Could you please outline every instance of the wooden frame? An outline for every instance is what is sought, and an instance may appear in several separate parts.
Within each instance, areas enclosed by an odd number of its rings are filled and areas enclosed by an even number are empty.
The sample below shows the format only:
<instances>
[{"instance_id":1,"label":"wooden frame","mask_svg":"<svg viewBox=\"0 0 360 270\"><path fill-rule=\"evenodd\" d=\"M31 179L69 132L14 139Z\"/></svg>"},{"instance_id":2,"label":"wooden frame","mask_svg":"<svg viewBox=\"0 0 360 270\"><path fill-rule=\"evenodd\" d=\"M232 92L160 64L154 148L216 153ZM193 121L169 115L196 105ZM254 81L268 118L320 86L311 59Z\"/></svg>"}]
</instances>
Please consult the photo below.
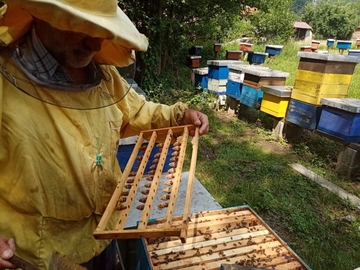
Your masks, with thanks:
<instances>
[{"instance_id":1,"label":"wooden frame","mask_svg":"<svg viewBox=\"0 0 360 270\"><path fill-rule=\"evenodd\" d=\"M97 227L93 234L95 238L100 239L115 239L113 238L126 239L171 236L178 236L184 241L186 237L188 220L189 219L192 194L198 147L199 133L198 128L192 125L182 126L144 131L140 133L133 151L115 190ZM148 227L152 207L161 178L165 174L163 170L171 144L173 147L173 160L171 173L167 173L168 181L171 181L171 191L168 191L167 198L168 202L166 206L167 210L163 224L155 229ZM190 130L194 130L195 134L192 140L192 152L187 189L182 222L180 226L172 226L172 221L181 178L182 170ZM135 199L135 195L140 191L140 181L145 177L150 180L147 196L142 207L142 213L137 228L131 229L126 229L125 227L130 211L134 204L138 203ZM154 146L159 148L153 170L150 172L145 170ZM116 228L109 230L109 222L114 214L117 219L117 223ZM140 162L136 172L131 171L136 161ZM131 181L131 185L127 184Z\"/></svg>"}]
</instances>

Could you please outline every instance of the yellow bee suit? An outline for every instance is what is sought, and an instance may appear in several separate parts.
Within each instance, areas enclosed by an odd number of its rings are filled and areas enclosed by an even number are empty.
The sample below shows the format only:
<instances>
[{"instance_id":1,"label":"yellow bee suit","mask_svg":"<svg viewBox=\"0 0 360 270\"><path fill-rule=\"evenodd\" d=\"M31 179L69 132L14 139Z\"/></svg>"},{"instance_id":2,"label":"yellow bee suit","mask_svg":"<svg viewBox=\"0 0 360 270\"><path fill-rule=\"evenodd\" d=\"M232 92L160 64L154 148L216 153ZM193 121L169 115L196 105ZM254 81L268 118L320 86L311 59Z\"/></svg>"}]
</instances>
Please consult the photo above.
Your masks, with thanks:
<instances>
[{"instance_id":1,"label":"yellow bee suit","mask_svg":"<svg viewBox=\"0 0 360 270\"><path fill-rule=\"evenodd\" d=\"M48 269L49 256L55 251L65 255L77 263L84 263L100 253L107 245L108 241L96 240L92 235L111 196L121 173L116 157L119 138L134 135L143 130L177 125L177 120L181 119L185 108L182 104L167 106L149 102L132 90L117 104L94 110L74 110L51 105L36 99L17 89L9 80L25 88L27 83L21 84L26 78L5 53L1 52L0 62L3 75L4 70L10 74L7 79L0 73L0 234L5 238L15 237L17 255L42 269ZM91 103L93 99L98 99L100 95L93 95L98 89L107 90L110 94L114 91L127 91L129 86L118 74L116 68L103 66L103 68L110 78L102 81L99 87L91 91L72 93L72 98ZM101 155L101 164L97 166L96 159Z\"/></svg>"}]
</instances>

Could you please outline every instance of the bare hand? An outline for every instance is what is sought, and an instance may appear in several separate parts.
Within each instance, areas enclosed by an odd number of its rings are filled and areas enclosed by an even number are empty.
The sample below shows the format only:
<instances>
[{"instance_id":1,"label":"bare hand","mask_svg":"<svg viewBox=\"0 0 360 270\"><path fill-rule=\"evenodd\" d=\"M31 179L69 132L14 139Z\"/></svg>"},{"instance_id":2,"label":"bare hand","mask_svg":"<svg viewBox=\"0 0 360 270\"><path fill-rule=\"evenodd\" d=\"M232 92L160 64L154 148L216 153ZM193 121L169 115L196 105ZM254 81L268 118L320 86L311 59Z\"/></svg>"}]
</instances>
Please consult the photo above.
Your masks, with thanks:
<instances>
[{"instance_id":1,"label":"bare hand","mask_svg":"<svg viewBox=\"0 0 360 270\"><path fill-rule=\"evenodd\" d=\"M209 123L207 115L204 114L196 110L191 109L187 109L184 114L184 116L182 122L183 124L188 125L186 124L191 124L196 126L199 127L199 135L207 134L209 131ZM194 131L191 131L189 135L194 136Z\"/></svg>"},{"instance_id":2,"label":"bare hand","mask_svg":"<svg viewBox=\"0 0 360 270\"><path fill-rule=\"evenodd\" d=\"M0 235L0 269L4 268L8 268L13 269L17 267L8 261L8 260L13 257L16 248L15 246L15 242L13 238L7 239L7 240L3 238Z\"/></svg>"}]
</instances>

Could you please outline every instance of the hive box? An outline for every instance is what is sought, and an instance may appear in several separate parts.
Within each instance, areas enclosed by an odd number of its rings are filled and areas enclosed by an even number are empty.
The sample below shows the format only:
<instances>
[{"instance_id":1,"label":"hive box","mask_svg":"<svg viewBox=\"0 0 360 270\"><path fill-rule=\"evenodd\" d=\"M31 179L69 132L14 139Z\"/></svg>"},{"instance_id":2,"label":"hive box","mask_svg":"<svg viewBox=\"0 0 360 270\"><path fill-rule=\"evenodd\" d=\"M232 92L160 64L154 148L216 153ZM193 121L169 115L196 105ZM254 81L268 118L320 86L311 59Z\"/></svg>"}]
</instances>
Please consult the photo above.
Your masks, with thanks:
<instances>
[{"instance_id":1,"label":"hive box","mask_svg":"<svg viewBox=\"0 0 360 270\"><path fill-rule=\"evenodd\" d=\"M262 86L261 89L264 92L261 104L260 110L270 115L274 116L278 118L282 118L285 117L290 99L292 87L290 86Z\"/></svg>"},{"instance_id":2,"label":"hive box","mask_svg":"<svg viewBox=\"0 0 360 270\"><path fill-rule=\"evenodd\" d=\"M236 68L244 74L244 79L243 84L252 87L259 90L263 85L285 85L286 79L290 74L286 72L271 69L267 67L250 65L240 65Z\"/></svg>"},{"instance_id":3,"label":"hive box","mask_svg":"<svg viewBox=\"0 0 360 270\"><path fill-rule=\"evenodd\" d=\"M229 74L229 70L228 66L232 64L243 64L243 62L242 61L230 60L209 60L207 61L208 69L208 76L209 80L211 78L219 80L224 79L226 79L227 81Z\"/></svg>"},{"instance_id":4,"label":"hive box","mask_svg":"<svg viewBox=\"0 0 360 270\"><path fill-rule=\"evenodd\" d=\"M317 106L300 101L292 99L291 98L287 110L286 121L294 124L298 126L302 127L306 129L312 130L316 129L320 117L321 111L321 106Z\"/></svg>"},{"instance_id":5,"label":"hive box","mask_svg":"<svg viewBox=\"0 0 360 270\"><path fill-rule=\"evenodd\" d=\"M250 64L260 64L264 63L266 58L268 55L268 53L264 53L260 52L249 51L248 53L247 60Z\"/></svg>"},{"instance_id":6,"label":"hive box","mask_svg":"<svg viewBox=\"0 0 360 270\"><path fill-rule=\"evenodd\" d=\"M215 43L214 46L213 50L214 48L214 52L219 52L221 49L222 44L220 43Z\"/></svg>"},{"instance_id":7,"label":"hive box","mask_svg":"<svg viewBox=\"0 0 360 270\"><path fill-rule=\"evenodd\" d=\"M196 68L200 67L201 56L191 55L193 56L187 56L187 66L191 68Z\"/></svg>"},{"instance_id":8,"label":"hive box","mask_svg":"<svg viewBox=\"0 0 360 270\"><path fill-rule=\"evenodd\" d=\"M256 89L250 86L244 85L242 87L240 98L240 103L245 105L251 108L259 109L260 107L263 96L263 91Z\"/></svg>"},{"instance_id":9,"label":"hive box","mask_svg":"<svg viewBox=\"0 0 360 270\"><path fill-rule=\"evenodd\" d=\"M330 54L324 54L301 52L297 52L300 59L292 93L291 98L311 104L316 105L320 105L321 98L343 98L347 96L349 87L356 65L360 60L360 58L354 56Z\"/></svg>"},{"instance_id":10,"label":"hive box","mask_svg":"<svg viewBox=\"0 0 360 270\"><path fill-rule=\"evenodd\" d=\"M139 257L148 259L141 262L140 269L145 270L155 269L170 270L180 269L187 270L221 270L221 265L228 264L238 264L236 269L283 269L294 269L303 270L310 269L308 265L267 225L261 217L248 206L240 206L217 210L195 213L190 216L188 224L188 231L186 239L186 243L182 243L179 238L156 238L143 240L143 252ZM181 217L173 220L173 224L181 225L182 220ZM157 221L156 220L153 225L156 229Z\"/></svg>"},{"instance_id":11,"label":"hive box","mask_svg":"<svg viewBox=\"0 0 360 270\"><path fill-rule=\"evenodd\" d=\"M208 81L208 90L216 94L221 95L225 95L226 93L226 84L228 80L226 79L216 80L218 79L209 78Z\"/></svg>"},{"instance_id":12,"label":"hive box","mask_svg":"<svg viewBox=\"0 0 360 270\"><path fill-rule=\"evenodd\" d=\"M242 51L251 51L252 45L254 44L248 43L240 43L239 45L239 49Z\"/></svg>"},{"instance_id":13,"label":"hive box","mask_svg":"<svg viewBox=\"0 0 360 270\"><path fill-rule=\"evenodd\" d=\"M352 44L352 41L338 40L337 43L336 48L341 49L350 49Z\"/></svg>"},{"instance_id":14,"label":"hive box","mask_svg":"<svg viewBox=\"0 0 360 270\"><path fill-rule=\"evenodd\" d=\"M348 55L351 56L355 56L360 57L360 50L350 50L352 49L348 50Z\"/></svg>"},{"instance_id":15,"label":"hive box","mask_svg":"<svg viewBox=\"0 0 360 270\"><path fill-rule=\"evenodd\" d=\"M317 50L320 43L320 41L316 40L312 40L311 50L312 49L313 50Z\"/></svg>"},{"instance_id":16,"label":"hive box","mask_svg":"<svg viewBox=\"0 0 360 270\"><path fill-rule=\"evenodd\" d=\"M203 67L205 68L199 68L193 69L193 72L195 76L194 81L196 87L207 88L208 84L208 67Z\"/></svg>"},{"instance_id":17,"label":"hive box","mask_svg":"<svg viewBox=\"0 0 360 270\"><path fill-rule=\"evenodd\" d=\"M341 140L346 143L355 143L360 142L360 100L353 98L345 98L341 99L335 98L325 98L321 100L322 110L319 122L316 130Z\"/></svg>"},{"instance_id":18,"label":"hive box","mask_svg":"<svg viewBox=\"0 0 360 270\"><path fill-rule=\"evenodd\" d=\"M226 85L226 95L233 98L237 100L240 100L241 91L242 89L242 78L241 74L232 72L230 70L229 77L229 78Z\"/></svg>"},{"instance_id":19,"label":"hive box","mask_svg":"<svg viewBox=\"0 0 360 270\"><path fill-rule=\"evenodd\" d=\"M335 42L335 40L333 39L327 39L327 46L330 47L334 46Z\"/></svg>"},{"instance_id":20,"label":"hive box","mask_svg":"<svg viewBox=\"0 0 360 270\"><path fill-rule=\"evenodd\" d=\"M281 53L283 46L281 45L266 45L265 52L269 54L269 56L279 55Z\"/></svg>"},{"instance_id":21,"label":"hive box","mask_svg":"<svg viewBox=\"0 0 360 270\"><path fill-rule=\"evenodd\" d=\"M311 46L301 46L300 49L301 52L312 52Z\"/></svg>"},{"instance_id":22,"label":"hive box","mask_svg":"<svg viewBox=\"0 0 360 270\"><path fill-rule=\"evenodd\" d=\"M229 60L238 60L240 59L242 55L242 51L238 50L226 50L226 59Z\"/></svg>"}]
</instances>

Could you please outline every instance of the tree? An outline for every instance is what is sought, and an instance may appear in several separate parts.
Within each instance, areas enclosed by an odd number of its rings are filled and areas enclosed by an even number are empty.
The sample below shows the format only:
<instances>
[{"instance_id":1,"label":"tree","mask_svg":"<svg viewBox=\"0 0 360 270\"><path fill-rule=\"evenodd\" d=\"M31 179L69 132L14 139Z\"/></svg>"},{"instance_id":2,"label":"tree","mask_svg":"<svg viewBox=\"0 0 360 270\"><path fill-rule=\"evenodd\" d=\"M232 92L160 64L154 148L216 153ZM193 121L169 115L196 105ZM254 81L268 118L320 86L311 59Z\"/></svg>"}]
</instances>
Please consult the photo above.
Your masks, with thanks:
<instances>
[{"instance_id":1,"label":"tree","mask_svg":"<svg viewBox=\"0 0 360 270\"><path fill-rule=\"evenodd\" d=\"M185 57L189 48L197 43L200 39L207 40L213 40L213 42L221 42L221 38L231 28L233 19L239 16L241 8L241 4L236 0L183 0L179 1L171 0L153 0L143 1L137 0L127 1L121 0L119 5L133 21L139 30L149 38L149 51L145 54L139 54L137 64L141 72L138 72L138 79L142 81L146 78L148 85L144 88L152 88L158 85L160 78L168 71L185 62Z\"/></svg>"},{"instance_id":2,"label":"tree","mask_svg":"<svg viewBox=\"0 0 360 270\"><path fill-rule=\"evenodd\" d=\"M258 40L264 39L268 42L271 41L277 43L284 43L288 41L289 37L293 36L294 31L293 26L295 15L292 11L290 11L292 4L292 0L275 1L260 1L258 7L259 11L250 17L251 22L254 28L255 36Z\"/></svg>"},{"instance_id":3,"label":"tree","mask_svg":"<svg viewBox=\"0 0 360 270\"><path fill-rule=\"evenodd\" d=\"M317 39L336 38L334 39L345 40L350 39L352 34L356 28L358 24L358 9L354 3L348 3L346 4L342 1L335 1L321 0L316 3L311 3L305 6L302 18L305 22L312 26L315 35Z\"/></svg>"}]
</instances>

